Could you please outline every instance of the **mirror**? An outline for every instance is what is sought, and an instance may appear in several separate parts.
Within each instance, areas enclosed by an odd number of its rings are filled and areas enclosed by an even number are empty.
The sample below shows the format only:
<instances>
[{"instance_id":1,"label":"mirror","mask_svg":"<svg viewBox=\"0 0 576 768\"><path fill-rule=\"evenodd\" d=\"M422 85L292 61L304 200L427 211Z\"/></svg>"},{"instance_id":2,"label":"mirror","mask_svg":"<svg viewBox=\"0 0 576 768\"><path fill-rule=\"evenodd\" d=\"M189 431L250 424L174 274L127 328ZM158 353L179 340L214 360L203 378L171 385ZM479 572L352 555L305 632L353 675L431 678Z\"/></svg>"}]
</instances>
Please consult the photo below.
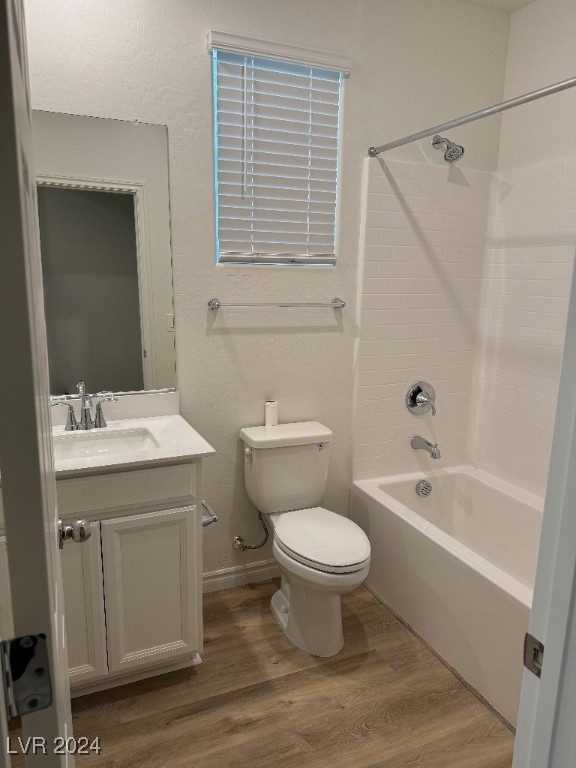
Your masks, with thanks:
<instances>
[{"instance_id":1,"label":"mirror","mask_svg":"<svg viewBox=\"0 0 576 768\"><path fill-rule=\"evenodd\" d=\"M76 394L76 381L84 379L88 391L129 392L176 387L169 206L167 128L163 126L35 111L32 118L37 172L39 217L51 390L53 395Z\"/></svg>"}]
</instances>

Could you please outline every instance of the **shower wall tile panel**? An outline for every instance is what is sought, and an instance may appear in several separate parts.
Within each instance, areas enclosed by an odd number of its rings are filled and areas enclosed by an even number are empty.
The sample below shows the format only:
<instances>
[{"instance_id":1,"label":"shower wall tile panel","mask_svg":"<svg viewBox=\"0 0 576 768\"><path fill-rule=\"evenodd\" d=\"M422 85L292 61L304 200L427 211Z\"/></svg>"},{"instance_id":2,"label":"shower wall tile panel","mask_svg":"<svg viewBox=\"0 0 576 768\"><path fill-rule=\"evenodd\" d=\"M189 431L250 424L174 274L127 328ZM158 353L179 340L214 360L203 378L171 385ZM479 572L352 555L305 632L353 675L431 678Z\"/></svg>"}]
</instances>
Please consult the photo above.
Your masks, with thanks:
<instances>
[{"instance_id":1,"label":"shower wall tile panel","mask_svg":"<svg viewBox=\"0 0 576 768\"><path fill-rule=\"evenodd\" d=\"M441 444L442 465L468 462L467 441L475 356L478 340L487 216L489 207L491 174L487 172L380 160L367 160L367 190L365 198L365 256L362 290L361 330L357 353L355 448L355 478L438 467L425 452L411 450L410 439L416 433ZM407 387L422 379L433 382L437 392L438 415L419 417L410 414L404 404Z\"/></svg>"},{"instance_id":2,"label":"shower wall tile panel","mask_svg":"<svg viewBox=\"0 0 576 768\"><path fill-rule=\"evenodd\" d=\"M551 446L571 276L576 249L576 159L495 173L411 163L387 162L369 159L365 208L365 256L361 289L361 321L357 357L354 471L357 478L417 470L426 471L441 466L421 451L414 452L408 444L415 433L441 444L442 465L467 462L540 494L544 494ZM406 410L403 399L409 385L420 379L432 381L437 390L438 416L415 417Z\"/></svg>"},{"instance_id":3,"label":"shower wall tile panel","mask_svg":"<svg viewBox=\"0 0 576 768\"><path fill-rule=\"evenodd\" d=\"M485 277L482 306L482 345L477 364L477 389L475 419L472 429L476 463L483 468L542 495L545 491L553 431L571 278L576 248L576 169L574 160L561 160L542 165L520 168L498 174L494 190L485 257Z\"/></svg>"}]
</instances>

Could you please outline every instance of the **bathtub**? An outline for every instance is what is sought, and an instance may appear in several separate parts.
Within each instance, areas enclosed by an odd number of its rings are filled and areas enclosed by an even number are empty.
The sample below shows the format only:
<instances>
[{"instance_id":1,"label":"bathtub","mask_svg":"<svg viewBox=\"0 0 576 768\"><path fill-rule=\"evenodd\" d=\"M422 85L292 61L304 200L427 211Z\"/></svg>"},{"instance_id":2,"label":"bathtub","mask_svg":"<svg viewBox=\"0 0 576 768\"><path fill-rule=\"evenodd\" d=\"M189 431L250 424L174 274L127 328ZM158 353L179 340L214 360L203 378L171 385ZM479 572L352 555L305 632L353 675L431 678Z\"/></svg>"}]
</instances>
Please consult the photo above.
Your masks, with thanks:
<instances>
[{"instance_id":1,"label":"bathtub","mask_svg":"<svg viewBox=\"0 0 576 768\"><path fill-rule=\"evenodd\" d=\"M462 467L431 472L356 481L353 485L351 518L361 526L370 539L372 551L370 571L366 583L376 596L399 616L472 687L512 724L516 725L523 666L523 642L530 615L541 525L543 501L534 495L478 470ZM417 494L414 485L423 478L432 483L432 493L425 498Z\"/></svg>"}]
</instances>

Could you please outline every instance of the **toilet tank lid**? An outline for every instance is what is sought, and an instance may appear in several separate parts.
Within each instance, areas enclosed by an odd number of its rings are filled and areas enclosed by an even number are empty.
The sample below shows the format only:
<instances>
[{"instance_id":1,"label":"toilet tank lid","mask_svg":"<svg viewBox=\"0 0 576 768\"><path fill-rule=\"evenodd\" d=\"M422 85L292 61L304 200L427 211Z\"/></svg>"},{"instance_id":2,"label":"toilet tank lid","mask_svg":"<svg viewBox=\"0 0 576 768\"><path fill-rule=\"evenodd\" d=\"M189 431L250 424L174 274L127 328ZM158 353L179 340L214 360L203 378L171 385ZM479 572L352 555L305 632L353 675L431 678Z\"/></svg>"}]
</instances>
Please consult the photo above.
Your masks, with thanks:
<instances>
[{"instance_id":1,"label":"toilet tank lid","mask_svg":"<svg viewBox=\"0 0 576 768\"><path fill-rule=\"evenodd\" d=\"M307 421L281 424L274 426L262 426L243 428L240 432L241 439L249 446L253 448L269 448L299 445L330 441L333 433L329 428L317 422Z\"/></svg>"}]
</instances>

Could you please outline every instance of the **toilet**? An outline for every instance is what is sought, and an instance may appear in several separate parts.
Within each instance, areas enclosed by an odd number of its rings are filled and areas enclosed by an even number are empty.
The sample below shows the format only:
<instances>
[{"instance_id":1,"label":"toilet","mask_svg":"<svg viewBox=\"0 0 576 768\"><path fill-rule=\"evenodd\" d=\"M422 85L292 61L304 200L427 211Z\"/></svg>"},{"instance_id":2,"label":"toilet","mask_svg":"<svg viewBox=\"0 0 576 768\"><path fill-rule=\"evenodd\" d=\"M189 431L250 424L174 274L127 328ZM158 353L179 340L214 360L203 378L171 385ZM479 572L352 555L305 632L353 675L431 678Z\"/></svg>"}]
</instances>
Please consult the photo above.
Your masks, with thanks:
<instances>
[{"instance_id":1,"label":"toilet","mask_svg":"<svg viewBox=\"0 0 576 768\"><path fill-rule=\"evenodd\" d=\"M344 643L341 610L341 596L361 585L368 574L370 559L370 544L366 535L353 521L320 506L327 484L331 430L318 422L298 422L245 428L239 432L244 444L244 462L245 484L249 496L273 532L273 552L281 573L281 587L272 597L271 608L288 639L297 647L310 654L325 657L333 656L341 650Z\"/></svg>"}]
</instances>

